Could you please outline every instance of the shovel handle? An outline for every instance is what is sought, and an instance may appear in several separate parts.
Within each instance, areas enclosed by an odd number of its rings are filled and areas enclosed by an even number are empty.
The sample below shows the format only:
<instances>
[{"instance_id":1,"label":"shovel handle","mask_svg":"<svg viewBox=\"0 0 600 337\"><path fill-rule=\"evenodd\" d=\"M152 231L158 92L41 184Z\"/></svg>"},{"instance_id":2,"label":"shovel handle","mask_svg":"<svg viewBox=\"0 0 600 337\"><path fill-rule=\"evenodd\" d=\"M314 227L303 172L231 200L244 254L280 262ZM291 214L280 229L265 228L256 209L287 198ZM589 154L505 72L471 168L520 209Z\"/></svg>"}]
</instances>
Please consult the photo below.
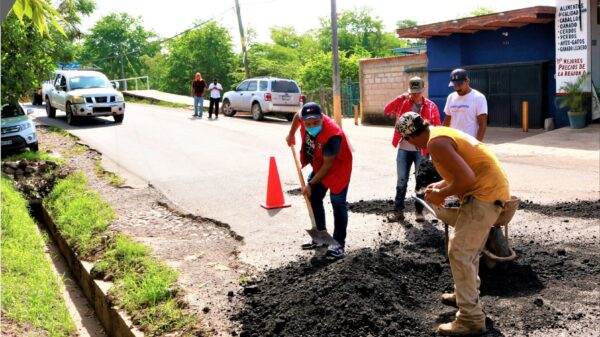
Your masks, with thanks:
<instances>
[{"instance_id":1,"label":"shovel handle","mask_svg":"<svg viewBox=\"0 0 600 337\"><path fill-rule=\"evenodd\" d=\"M293 143L290 147L294 158L298 176L302 190L305 188L305 183L299 160L298 160ZM316 222L313 211L312 206L308 197L304 194L302 194L305 200L311 221L312 227L316 229Z\"/></svg>"}]
</instances>

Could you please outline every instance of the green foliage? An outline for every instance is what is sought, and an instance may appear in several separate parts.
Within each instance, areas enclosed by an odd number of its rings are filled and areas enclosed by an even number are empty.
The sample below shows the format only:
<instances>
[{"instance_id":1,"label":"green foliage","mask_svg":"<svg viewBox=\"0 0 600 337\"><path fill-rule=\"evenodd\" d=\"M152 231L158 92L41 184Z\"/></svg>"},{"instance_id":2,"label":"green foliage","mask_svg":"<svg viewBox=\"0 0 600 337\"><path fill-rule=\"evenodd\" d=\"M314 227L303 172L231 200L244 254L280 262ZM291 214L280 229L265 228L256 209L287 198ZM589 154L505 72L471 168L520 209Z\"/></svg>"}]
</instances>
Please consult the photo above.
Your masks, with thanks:
<instances>
[{"instance_id":1,"label":"green foliage","mask_svg":"<svg viewBox=\"0 0 600 337\"><path fill-rule=\"evenodd\" d=\"M337 19L338 31L338 42L339 50L350 53L358 47L360 47L369 52L372 57L378 57L391 55L391 49L405 47L405 42L398 39L384 38L383 23L381 19L377 17L372 17L369 9L357 9L353 11L345 11L340 14ZM323 51L331 51L331 24L329 18L321 18L321 26L318 32L318 37L320 45Z\"/></svg>"},{"instance_id":2,"label":"green foliage","mask_svg":"<svg viewBox=\"0 0 600 337\"><path fill-rule=\"evenodd\" d=\"M65 179L59 181L55 186L52 191L44 200L44 205L56 223L57 227L66 240L82 258L88 257L99 245L101 241L100 233L104 232L108 224L116 217L109 204L101 199L100 195L89 190L87 180L83 173L79 172L69 176Z\"/></svg>"},{"instance_id":3,"label":"green foliage","mask_svg":"<svg viewBox=\"0 0 600 337\"><path fill-rule=\"evenodd\" d=\"M325 87L331 87L333 75L332 64L332 55L330 51L329 53L321 53L314 55L311 59L307 61L305 65L301 70L300 82L304 88L316 89L322 86ZM359 70L358 59L368 56L368 52L357 49L354 53L347 57L340 55L339 61L340 77L341 81L344 81L348 79L353 82L358 81Z\"/></svg>"},{"instance_id":4,"label":"green foliage","mask_svg":"<svg viewBox=\"0 0 600 337\"><path fill-rule=\"evenodd\" d=\"M146 30L142 25L140 18L135 18L126 13L112 13L101 18L91 30L83 45L81 53L81 62L88 64L93 64L101 68L104 73L111 79L139 76L144 65L140 59L143 55L153 56L160 51L160 45L155 41L150 41L157 36L152 32ZM121 74L121 62L123 67L124 74Z\"/></svg>"},{"instance_id":5,"label":"green foliage","mask_svg":"<svg viewBox=\"0 0 600 337\"><path fill-rule=\"evenodd\" d=\"M154 336L173 331L180 333L190 330L195 324L194 318L184 313L177 305L176 293L174 290L176 286L177 273L163 263L157 261L151 257L151 249L132 240L123 235L117 235L111 239L104 255L94 266L95 270L104 274L113 275L116 286L110 290L115 296L118 305L129 311L134 319L138 320L141 327L148 336Z\"/></svg>"},{"instance_id":6,"label":"green foliage","mask_svg":"<svg viewBox=\"0 0 600 337\"><path fill-rule=\"evenodd\" d=\"M404 19L406 20L398 20L396 24L398 29L401 29L413 27L418 25L417 21L408 19Z\"/></svg>"},{"instance_id":7,"label":"green foliage","mask_svg":"<svg viewBox=\"0 0 600 337\"><path fill-rule=\"evenodd\" d=\"M187 32L171 41L168 45L168 56L159 66L164 67L164 76L160 78L161 90L182 95L190 95L191 89L191 83L196 72L200 72L207 83L216 77L225 89L234 84L233 74L237 64L241 65L234 53L229 33L227 29L213 22L209 22L197 29Z\"/></svg>"},{"instance_id":8,"label":"green foliage","mask_svg":"<svg viewBox=\"0 0 600 337\"><path fill-rule=\"evenodd\" d=\"M1 186L2 209L1 216L2 224L1 231L2 243L1 247L2 269L1 305L3 318L32 325L41 330L45 330L49 336L71 336L75 331L75 326L65 305L57 280L45 255L43 238L39 233L33 220L29 215L27 202L13 187L10 179L2 177Z\"/></svg>"},{"instance_id":9,"label":"green foliage","mask_svg":"<svg viewBox=\"0 0 600 337\"><path fill-rule=\"evenodd\" d=\"M464 18L480 16L485 15L492 14L496 12L494 9L487 7L482 6L474 9L471 12L464 14L459 15L458 18Z\"/></svg>"},{"instance_id":10,"label":"green foliage","mask_svg":"<svg viewBox=\"0 0 600 337\"><path fill-rule=\"evenodd\" d=\"M591 73L586 73L578 78L576 81L566 83L561 87L561 91L564 92L564 96L558 97L559 103L559 107L562 108L569 107L571 114L585 114L585 101L586 93L584 93L583 88L589 77Z\"/></svg>"},{"instance_id":11,"label":"green foliage","mask_svg":"<svg viewBox=\"0 0 600 337\"><path fill-rule=\"evenodd\" d=\"M64 35L65 33L63 27L57 22L61 19L64 23L64 19L47 1L41 0L16 0L13 6L12 10L23 25L25 25L24 17L29 18L40 35L50 34L50 29L48 26L48 21L51 21L53 27Z\"/></svg>"},{"instance_id":12,"label":"green foliage","mask_svg":"<svg viewBox=\"0 0 600 337\"><path fill-rule=\"evenodd\" d=\"M54 157L48 154L49 153L39 152L26 151L21 153L12 155L1 160L4 161L16 161L24 159L31 161L43 161L41 160L49 161L53 161L60 165L64 164L64 159Z\"/></svg>"}]
</instances>

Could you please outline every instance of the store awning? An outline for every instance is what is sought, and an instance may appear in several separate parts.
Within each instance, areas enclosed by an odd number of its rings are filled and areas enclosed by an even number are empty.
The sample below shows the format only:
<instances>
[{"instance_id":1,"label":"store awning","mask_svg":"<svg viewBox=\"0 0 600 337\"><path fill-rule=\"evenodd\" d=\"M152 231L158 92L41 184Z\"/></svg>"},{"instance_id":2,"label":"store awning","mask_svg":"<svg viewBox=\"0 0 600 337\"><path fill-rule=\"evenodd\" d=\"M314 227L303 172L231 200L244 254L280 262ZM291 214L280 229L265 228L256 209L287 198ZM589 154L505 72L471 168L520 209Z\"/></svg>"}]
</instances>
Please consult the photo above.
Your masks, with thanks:
<instances>
[{"instance_id":1,"label":"store awning","mask_svg":"<svg viewBox=\"0 0 600 337\"><path fill-rule=\"evenodd\" d=\"M452 34L463 33L468 34L483 30L495 30L500 28L509 27L517 28L529 24L544 24L554 21L555 17L556 8L551 6L538 6L480 16L460 19L406 28L397 30L398 38L427 38L435 36L447 36Z\"/></svg>"}]
</instances>

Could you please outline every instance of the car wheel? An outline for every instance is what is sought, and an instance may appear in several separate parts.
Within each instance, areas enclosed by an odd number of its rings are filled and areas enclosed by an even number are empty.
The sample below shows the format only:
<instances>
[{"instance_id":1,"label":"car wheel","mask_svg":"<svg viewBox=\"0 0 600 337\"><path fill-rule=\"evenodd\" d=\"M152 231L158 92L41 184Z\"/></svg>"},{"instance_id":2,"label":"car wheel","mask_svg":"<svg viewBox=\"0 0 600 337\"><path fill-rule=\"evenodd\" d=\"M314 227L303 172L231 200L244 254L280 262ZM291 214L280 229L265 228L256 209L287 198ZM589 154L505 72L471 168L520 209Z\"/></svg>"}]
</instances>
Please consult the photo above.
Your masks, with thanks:
<instances>
[{"instance_id":1,"label":"car wheel","mask_svg":"<svg viewBox=\"0 0 600 337\"><path fill-rule=\"evenodd\" d=\"M77 122L77 116L74 115L72 109L73 109L71 103L67 103L66 106L66 115L67 123L70 125L75 125Z\"/></svg>"},{"instance_id":2,"label":"car wheel","mask_svg":"<svg viewBox=\"0 0 600 337\"><path fill-rule=\"evenodd\" d=\"M122 123L122 122L124 118L124 114L120 114L122 115L115 115L113 116L115 123Z\"/></svg>"},{"instance_id":3,"label":"car wheel","mask_svg":"<svg viewBox=\"0 0 600 337\"><path fill-rule=\"evenodd\" d=\"M286 120L291 122L293 119L295 114L286 114Z\"/></svg>"},{"instance_id":4,"label":"car wheel","mask_svg":"<svg viewBox=\"0 0 600 337\"><path fill-rule=\"evenodd\" d=\"M263 120L264 119L264 115L262 112L262 110L259 103L255 102L252 106L252 118L257 121Z\"/></svg>"},{"instance_id":5,"label":"car wheel","mask_svg":"<svg viewBox=\"0 0 600 337\"><path fill-rule=\"evenodd\" d=\"M55 118L56 114L56 108L52 107L50 101L48 97L46 95L46 113L49 118Z\"/></svg>"},{"instance_id":6,"label":"car wheel","mask_svg":"<svg viewBox=\"0 0 600 337\"><path fill-rule=\"evenodd\" d=\"M38 143L34 143L36 144L32 144L28 145L28 146L30 150L30 151L34 152L38 152L39 151L39 147Z\"/></svg>"},{"instance_id":7,"label":"car wheel","mask_svg":"<svg viewBox=\"0 0 600 337\"><path fill-rule=\"evenodd\" d=\"M222 112L225 116L232 117L236 114L236 111L232 109L231 105L229 100L225 99L222 104Z\"/></svg>"}]
</instances>

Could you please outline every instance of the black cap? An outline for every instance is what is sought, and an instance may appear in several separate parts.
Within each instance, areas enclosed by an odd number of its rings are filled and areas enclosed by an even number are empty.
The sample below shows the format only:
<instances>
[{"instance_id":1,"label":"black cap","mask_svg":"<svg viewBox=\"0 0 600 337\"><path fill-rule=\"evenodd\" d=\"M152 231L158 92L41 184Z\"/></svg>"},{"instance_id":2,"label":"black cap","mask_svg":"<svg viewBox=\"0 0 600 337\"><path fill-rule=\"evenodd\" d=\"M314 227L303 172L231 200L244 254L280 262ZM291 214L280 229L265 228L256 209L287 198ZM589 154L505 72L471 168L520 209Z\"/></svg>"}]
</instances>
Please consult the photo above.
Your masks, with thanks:
<instances>
[{"instance_id":1,"label":"black cap","mask_svg":"<svg viewBox=\"0 0 600 337\"><path fill-rule=\"evenodd\" d=\"M450 76L451 80L449 84L449 86L457 85L461 85L464 81L468 79L468 74L466 70L459 68L452 71Z\"/></svg>"},{"instance_id":2,"label":"black cap","mask_svg":"<svg viewBox=\"0 0 600 337\"><path fill-rule=\"evenodd\" d=\"M321 109L321 108L318 104L313 102L310 102L305 104L302 108L300 116L303 120L315 118L322 118Z\"/></svg>"}]
</instances>

